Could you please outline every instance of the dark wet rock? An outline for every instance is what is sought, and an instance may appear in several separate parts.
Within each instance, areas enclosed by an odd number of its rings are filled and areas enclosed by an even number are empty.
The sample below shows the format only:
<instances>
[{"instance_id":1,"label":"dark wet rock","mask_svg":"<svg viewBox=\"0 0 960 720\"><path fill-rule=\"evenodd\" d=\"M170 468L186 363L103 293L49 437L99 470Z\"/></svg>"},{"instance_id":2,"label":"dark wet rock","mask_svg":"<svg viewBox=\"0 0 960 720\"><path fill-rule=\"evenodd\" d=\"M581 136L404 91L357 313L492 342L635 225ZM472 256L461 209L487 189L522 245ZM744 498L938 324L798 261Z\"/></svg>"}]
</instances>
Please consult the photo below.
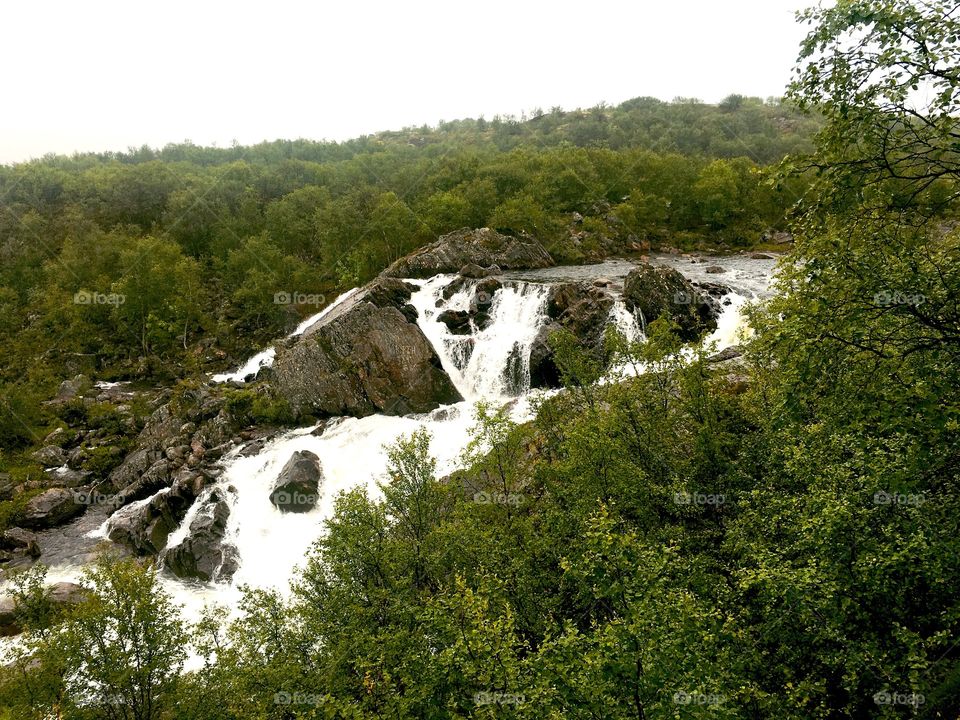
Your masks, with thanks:
<instances>
[{"instance_id":1,"label":"dark wet rock","mask_svg":"<svg viewBox=\"0 0 960 720\"><path fill-rule=\"evenodd\" d=\"M216 488L198 510L197 514L191 522L186 536L182 543L168 550L163 557L163 564L178 577L185 579L194 578L206 581L227 581L237 569L236 550L223 542L230 511L230 506L227 500L227 490Z\"/></svg>"},{"instance_id":2,"label":"dark wet rock","mask_svg":"<svg viewBox=\"0 0 960 720\"><path fill-rule=\"evenodd\" d=\"M692 342L702 333L716 328L717 307L705 299L704 294L700 291L677 271L671 268L643 264L631 271L624 281L624 300L628 309L639 314L645 323L652 322L664 314L679 326L681 338Z\"/></svg>"},{"instance_id":3,"label":"dark wet rock","mask_svg":"<svg viewBox=\"0 0 960 720\"><path fill-rule=\"evenodd\" d=\"M31 529L45 529L59 526L82 514L87 507L83 504L76 502L74 494L71 490L63 488L52 488L30 499L26 504L21 522L24 527Z\"/></svg>"},{"instance_id":4,"label":"dark wet rock","mask_svg":"<svg viewBox=\"0 0 960 720\"><path fill-rule=\"evenodd\" d=\"M709 265L703 271L709 274L721 274L727 271L724 267L717 265Z\"/></svg>"},{"instance_id":5,"label":"dark wet rock","mask_svg":"<svg viewBox=\"0 0 960 720\"><path fill-rule=\"evenodd\" d=\"M157 494L148 502L135 508L126 508L116 513L111 517L108 536L111 541L125 546L140 555L158 554L166 546L167 538L182 522L189 508L196 499L207 483L207 478L201 473L182 471L169 490Z\"/></svg>"},{"instance_id":6,"label":"dark wet rock","mask_svg":"<svg viewBox=\"0 0 960 720\"><path fill-rule=\"evenodd\" d=\"M770 260L775 259L773 256L765 253L753 253L749 255L751 259L760 260Z\"/></svg>"},{"instance_id":7,"label":"dark wet rock","mask_svg":"<svg viewBox=\"0 0 960 720\"><path fill-rule=\"evenodd\" d=\"M22 528L16 527L12 527L4 531L0 536L0 549L16 555L20 555L34 559L40 557L41 553L38 536L34 533Z\"/></svg>"},{"instance_id":8,"label":"dark wet rock","mask_svg":"<svg viewBox=\"0 0 960 720\"><path fill-rule=\"evenodd\" d=\"M372 303L378 307L393 307L402 310L409 302L411 295L417 288L413 285L395 277L379 277L367 285L358 295L356 299Z\"/></svg>"},{"instance_id":9,"label":"dark wet rock","mask_svg":"<svg viewBox=\"0 0 960 720\"><path fill-rule=\"evenodd\" d=\"M310 451L295 451L286 463L275 481L270 497L271 503L283 512L308 512L314 508L317 501L322 473L318 456Z\"/></svg>"},{"instance_id":10,"label":"dark wet rock","mask_svg":"<svg viewBox=\"0 0 960 720\"><path fill-rule=\"evenodd\" d=\"M172 465L165 459L158 459L136 480L119 490L117 494L121 505L143 499L170 485Z\"/></svg>"},{"instance_id":11,"label":"dark wet rock","mask_svg":"<svg viewBox=\"0 0 960 720\"><path fill-rule=\"evenodd\" d=\"M531 346L529 362L531 388L560 387L561 383L560 372L554 360L554 353L549 343L549 339L552 334L562 330L560 323L552 322L542 327L538 333Z\"/></svg>"},{"instance_id":12,"label":"dark wet rock","mask_svg":"<svg viewBox=\"0 0 960 720\"><path fill-rule=\"evenodd\" d=\"M400 407L410 408L414 412L426 412L440 405L458 401L462 398L445 372L435 351L420 329L393 306L381 308L363 300L362 296L342 304L286 347L277 347L274 387L297 414L365 416L377 412L391 412Z\"/></svg>"},{"instance_id":13,"label":"dark wet rock","mask_svg":"<svg viewBox=\"0 0 960 720\"><path fill-rule=\"evenodd\" d=\"M532 238L506 235L489 228L473 229L465 228L442 236L439 240L396 261L381 274L386 277L415 278L427 278L442 273L455 273L469 264L484 267L495 265L504 269L530 269L554 266L553 259L541 244Z\"/></svg>"},{"instance_id":14,"label":"dark wet rock","mask_svg":"<svg viewBox=\"0 0 960 720\"><path fill-rule=\"evenodd\" d=\"M264 439L259 439L248 442L238 453L238 457L250 457L259 454L263 449L266 443Z\"/></svg>"},{"instance_id":15,"label":"dark wet rock","mask_svg":"<svg viewBox=\"0 0 960 720\"><path fill-rule=\"evenodd\" d=\"M445 324L452 334L471 334L471 315L468 311L458 310L448 310L441 313L437 316L437 320Z\"/></svg>"},{"instance_id":16,"label":"dark wet rock","mask_svg":"<svg viewBox=\"0 0 960 720\"><path fill-rule=\"evenodd\" d=\"M119 466L112 471L108 477L108 487L114 489L118 489L134 486L151 467L163 457L161 450L154 448L141 448L130 453Z\"/></svg>"},{"instance_id":17,"label":"dark wet rock","mask_svg":"<svg viewBox=\"0 0 960 720\"><path fill-rule=\"evenodd\" d=\"M573 334L585 349L598 357L602 354L604 333L615 300L605 287L583 282L570 282L556 285L551 288L547 304L547 315L552 320L542 327L531 345L529 367L531 388L560 387L560 373L554 361L554 354L548 339L553 333L565 330Z\"/></svg>"}]
</instances>

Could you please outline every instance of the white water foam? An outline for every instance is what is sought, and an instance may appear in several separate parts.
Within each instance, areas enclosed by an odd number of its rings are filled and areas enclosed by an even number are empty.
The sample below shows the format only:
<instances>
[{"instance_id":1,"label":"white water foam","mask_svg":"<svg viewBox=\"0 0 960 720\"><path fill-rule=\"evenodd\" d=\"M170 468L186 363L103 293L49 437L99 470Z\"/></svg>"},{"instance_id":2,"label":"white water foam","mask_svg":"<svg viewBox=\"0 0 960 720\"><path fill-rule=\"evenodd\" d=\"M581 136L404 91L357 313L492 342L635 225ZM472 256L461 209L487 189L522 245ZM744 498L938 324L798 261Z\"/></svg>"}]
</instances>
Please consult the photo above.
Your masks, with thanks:
<instances>
[{"instance_id":1,"label":"white water foam","mask_svg":"<svg viewBox=\"0 0 960 720\"><path fill-rule=\"evenodd\" d=\"M431 452L438 461L438 474L445 475L458 467L474 421L474 404L481 399L496 404L511 402L511 418L520 422L530 418L529 357L531 345L545 322L549 285L533 282L511 281L495 293L487 311L492 321L484 331L473 328L469 335L454 335L437 317L445 310L468 310L473 296L473 282L444 300L442 291L456 276L446 275L411 282L419 287L410 300L419 312L418 322L465 401L424 414L399 417L378 415L331 420L320 435L313 434L317 426L296 429L272 438L256 456L240 457L238 448L221 460L225 470L213 487L235 487L236 493L225 493L231 506L225 541L238 549L239 567L230 583L184 582L162 573L161 583L183 607L187 618L197 618L205 603L214 602L235 608L241 584L287 592L289 579L322 534L340 492L363 486L371 496L378 498L387 463L384 447L423 426L432 434ZM274 481L292 452L308 449L320 458L323 476L317 507L308 513L282 513L269 502ZM743 324L742 310L748 298L742 295L727 295L731 302L723 307L717 330L709 337L721 347L736 341ZM632 341L644 338L636 320L619 299L611 309L610 320ZM202 503L196 502L168 541L169 548L183 541ZM298 327L294 334L300 334L357 291L352 290ZM50 580L76 580L82 570L78 565L51 569ZM106 534L106 523L98 534Z\"/></svg>"}]
</instances>

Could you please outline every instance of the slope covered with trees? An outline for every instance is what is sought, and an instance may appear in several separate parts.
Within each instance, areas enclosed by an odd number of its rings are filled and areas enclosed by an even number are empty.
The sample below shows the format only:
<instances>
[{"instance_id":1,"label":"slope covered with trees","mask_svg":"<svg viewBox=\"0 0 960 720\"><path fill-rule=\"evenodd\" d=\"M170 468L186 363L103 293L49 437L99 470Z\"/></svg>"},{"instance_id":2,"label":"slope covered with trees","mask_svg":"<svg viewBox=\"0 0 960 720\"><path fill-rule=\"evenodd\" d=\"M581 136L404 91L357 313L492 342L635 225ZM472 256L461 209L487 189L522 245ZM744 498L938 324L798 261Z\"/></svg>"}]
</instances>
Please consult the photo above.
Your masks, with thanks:
<instances>
[{"instance_id":1,"label":"slope covered with trees","mask_svg":"<svg viewBox=\"0 0 960 720\"><path fill-rule=\"evenodd\" d=\"M842 0L808 14L812 27L790 95L826 118L813 155L795 161L794 173L817 172L794 224L796 245L782 269L777 298L755 309L747 364L732 371L707 360L703 347L682 361L674 329L663 319L650 325L646 343L631 345L611 334L608 348L626 363L647 363L647 373L619 382L596 383L601 368L563 333L553 337L566 391L540 403L535 421L516 427L494 408L481 408L462 474L438 479L422 432L394 447L380 500L358 490L340 496L334 517L288 597L251 590L226 631L214 614L193 630L204 668L179 675L181 621L149 571L132 564L106 564L90 574L96 597L53 628L36 581L23 581L25 622L37 626L20 661L0 675L0 698L10 717L345 718L831 718L960 717L960 574L958 310L958 232L960 28L954 3L899 0ZM930 105L917 109L919 87L929 90Z\"/></svg>"}]
</instances>

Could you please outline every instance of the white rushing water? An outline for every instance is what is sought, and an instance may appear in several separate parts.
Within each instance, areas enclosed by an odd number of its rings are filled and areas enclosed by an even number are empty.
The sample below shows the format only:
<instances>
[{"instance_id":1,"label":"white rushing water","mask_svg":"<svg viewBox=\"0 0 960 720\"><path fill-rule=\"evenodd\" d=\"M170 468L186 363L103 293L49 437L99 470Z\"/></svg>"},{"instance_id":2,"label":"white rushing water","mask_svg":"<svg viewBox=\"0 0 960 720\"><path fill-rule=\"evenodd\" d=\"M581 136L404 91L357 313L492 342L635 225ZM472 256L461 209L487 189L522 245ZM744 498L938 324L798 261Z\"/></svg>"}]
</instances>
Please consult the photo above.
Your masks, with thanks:
<instances>
[{"instance_id":1,"label":"white rushing water","mask_svg":"<svg viewBox=\"0 0 960 720\"><path fill-rule=\"evenodd\" d=\"M549 292L548 285L518 282L506 284L489 299L490 324L483 330L474 329L470 335L455 335L438 318L443 311L467 311L474 296L474 285L468 285L444 301L442 291L456 276L439 275L421 284L421 289L411 297L410 303L418 310L420 327L439 355L444 368L467 401L485 400L493 401L522 395L529 390L529 368L530 348L539 330L547 322L546 309Z\"/></svg>"},{"instance_id":2,"label":"white rushing water","mask_svg":"<svg viewBox=\"0 0 960 720\"><path fill-rule=\"evenodd\" d=\"M474 422L476 402L510 403L511 418L522 422L530 417L529 359L531 345L545 323L549 286L543 282L507 279L491 298L481 298L490 321L484 330L472 326L468 334L456 335L438 317L445 311L466 311L475 297L473 281L444 299L444 290L457 276L444 275L425 280L411 280L418 288L409 301L419 310L418 324L436 350L443 366L465 400L425 414L402 417L374 415L363 418L337 418L324 425L294 429L270 439L256 455L242 457L238 448L222 459L223 473L205 494L221 488L231 504L225 541L236 548L240 565L230 583L182 582L164 572L161 581L190 618L196 618L206 602L215 602L234 608L242 584L287 592L290 579L323 531L339 493L359 487L378 498L387 463L385 448L423 426L432 434L431 451L438 462L437 472L442 476L459 467ZM293 452L307 449L320 457L322 475L319 503L308 513L282 513L269 501L275 479ZM738 342L744 304L759 294L760 283L750 274L748 286L735 287L710 339L720 348ZM639 326L621 300L615 302L609 318L632 342L643 338ZM272 347L254 356L235 372L214 376L213 381L239 380L273 360ZM198 501L168 541L168 548L180 543L201 506ZM322 312L304 321L292 335L300 334L353 294L357 288L342 295ZM82 569L79 565L51 568L50 580L76 580ZM106 523L88 536L105 537Z\"/></svg>"}]
</instances>

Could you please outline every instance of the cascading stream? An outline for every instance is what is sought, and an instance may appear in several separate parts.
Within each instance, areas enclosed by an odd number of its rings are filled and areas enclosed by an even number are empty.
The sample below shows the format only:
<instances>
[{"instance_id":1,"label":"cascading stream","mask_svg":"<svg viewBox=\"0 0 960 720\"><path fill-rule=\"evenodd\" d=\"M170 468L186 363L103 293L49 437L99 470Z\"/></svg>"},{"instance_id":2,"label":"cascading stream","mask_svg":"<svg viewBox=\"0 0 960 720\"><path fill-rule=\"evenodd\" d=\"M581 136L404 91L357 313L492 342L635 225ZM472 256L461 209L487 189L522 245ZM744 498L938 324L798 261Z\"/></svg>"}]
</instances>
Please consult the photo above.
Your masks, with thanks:
<instances>
[{"instance_id":1,"label":"cascading stream","mask_svg":"<svg viewBox=\"0 0 960 720\"><path fill-rule=\"evenodd\" d=\"M444 368L464 397L469 401L506 399L524 395L529 389L529 367L530 349L540 329L547 322L546 309L550 288L543 284L512 282L497 290L489 300L489 325L468 335L454 335L438 317L445 311L469 311L474 296L476 283L468 284L448 299L443 299L443 291L455 276L441 275L426 281L409 301L419 312L418 324L440 357Z\"/></svg>"},{"instance_id":2,"label":"cascading stream","mask_svg":"<svg viewBox=\"0 0 960 720\"><path fill-rule=\"evenodd\" d=\"M212 488L236 489L225 493L231 506L225 540L239 552L239 567L230 583L183 582L164 573L162 583L192 617L209 601L234 606L241 584L287 591L289 579L323 532L325 520L333 514L337 494L359 487L376 498L387 466L385 447L422 426L432 434L431 452L437 459L440 476L458 468L474 421L474 404L480 400L496 403L511 401L511 417L520 422L530 418L529 362L531 346L547 319L548 282L507 279L483 307L490 320L483 330L471 325L467 334L455 335L438 317L445 311L471 311L476 298L476 281L470 281L444 299L444 290L457 276L443 275L424 280L409 280L418 287L409 301L418 311L418 325L434 347L448 375L466 400L425 414L401 417L379 415L331 420L317 436L317 426L296 429L272 438L257 455L242 457L238 448L223 458L224 472ZM320 458L322 473L317 506L308 513L281 513L270 501L270 493L283 464L298 450L310 450ZM744 295L734 295L720 318L714 337L721 346L734 340L740 326ZM643 339L635 318L618 298L610 312L610 320L631 340ZM194 504L181 525L169 538L171 548L185 537L191 520L199 513L202 500ZM355 288L300 325L294 335L302 332L356 292ZM247 371L261 367L265 351L252 358L237 372L215 377L242 380ZM52 568L51 579L76 579L82 570L78 565ZM106 523L90 535L106 537Z\"/></svg>"}]
</instances>

